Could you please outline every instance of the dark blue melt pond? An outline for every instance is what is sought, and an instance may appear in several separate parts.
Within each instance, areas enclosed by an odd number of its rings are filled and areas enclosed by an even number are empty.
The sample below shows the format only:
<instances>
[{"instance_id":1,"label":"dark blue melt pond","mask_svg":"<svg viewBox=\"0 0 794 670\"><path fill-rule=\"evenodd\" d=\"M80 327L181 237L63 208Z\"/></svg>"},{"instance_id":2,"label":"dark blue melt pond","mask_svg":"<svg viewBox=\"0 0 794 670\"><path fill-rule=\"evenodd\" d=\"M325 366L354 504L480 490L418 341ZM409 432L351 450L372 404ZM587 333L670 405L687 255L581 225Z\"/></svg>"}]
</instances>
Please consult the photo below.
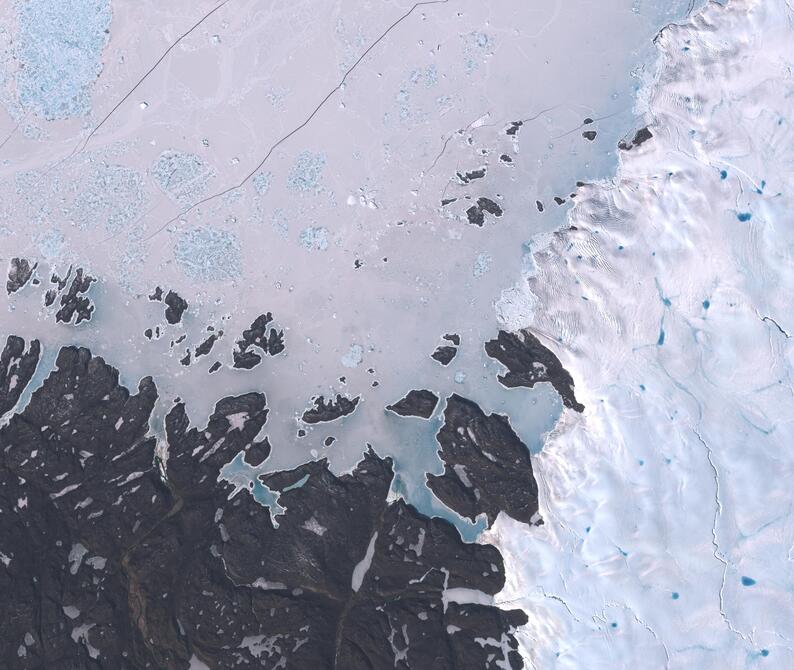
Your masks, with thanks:
<instances>
[{"instance_id":1,"label":"dark blue melt pond","mask_svg":"<svg viewBox=\"0 0 794 670\"><path fill-rule=\"evenodd\" d=\"M746 222L748 221L752 218L752 214L748 212L741 212L737 214L737 219L742 222Z\"/></svg>"},{"instance_id":2,"label":"dark blue melt pond","mask_svg":"<svg viewBox=\"0 0 794 670\"><path fill-rule=\"evenodd\" d=\"M752 586L756 584L756 580L750 577L746 576L742 576L741 581L742 585L747 587Z\"/></svg>"},{"instance_id":3,"label":"dark blue melt pond","mask_svg":"<svg viewBox=\"0 0 794 670\"><path fill-rule=\"evenodd\" d=\"M720 173L720 177L723 181L724 180L727 178L728 174L729 173L725 170L721 170Z\"/></svg>"}]
</instances>

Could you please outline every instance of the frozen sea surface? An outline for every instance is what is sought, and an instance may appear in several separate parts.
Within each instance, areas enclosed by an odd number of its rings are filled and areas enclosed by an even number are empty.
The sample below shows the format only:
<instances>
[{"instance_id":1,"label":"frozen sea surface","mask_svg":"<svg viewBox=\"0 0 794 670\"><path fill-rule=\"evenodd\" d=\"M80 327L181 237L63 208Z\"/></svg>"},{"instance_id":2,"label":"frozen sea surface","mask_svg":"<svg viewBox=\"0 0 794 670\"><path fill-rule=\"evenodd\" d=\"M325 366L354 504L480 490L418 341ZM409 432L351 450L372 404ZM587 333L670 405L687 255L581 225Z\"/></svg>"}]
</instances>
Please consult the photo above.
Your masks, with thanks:
<instances>
[{"instance_id":1,"label":"frozen sea surface","mask_svg":"<svg viewBox=\"0 0 794 670\"><path fill-rule=\"evenodd\" d=\"M8 14L10 43L21 40L38 65L19 70L10 50L3 64L5 117L0 121L0 257L29 256L45 285L53 272L65 276L71 264L98 278L88 293L96 307L90 326L55 326L38 288L29 286L9 299L8 328L23 336L41 338L45 349L81 343L119 367L131 389L143 375L153 374L161 395L160 418L177 396L185 401L193 424L202 426L219 396L264 389L271 409L267 435L275 448L267 467L282 468L325 455L338 472L355 466L367 442L398 457L407 487L417 487L424 471L440 467L432 432L401 442L402 422L386 417L383 408L415 387L465 394L490 410L509 410L527 443L536 444L559 416L559 403L550 388L507 392L494 381L499 367L483 354L482 343L522 318L521 276L531 258L531 237L561 225L577 180L601 178L614 169L617 142L635 123L634 96L654 57L651 40L660 27L689 8L683 0L661 9L621 0L599 9L582 2L545 7L510 1L496 9L478 2L323 6L305 3L263 6L257 3L107 5L74 0L63 5L31 0ZM246 372L232 367L235 342L257 317L269 311L284 334L286 350ZM332 425L315 427L297 440L297 418L314 396L338 393L363 397L354 414ZM157 286L178 292L190 305L178 326L163 322L163 305L148 298ZM60 61L41 57L65 41L76 46L81 64L68 80L59 75ZM429 357L445 333L457 333L463 342L453 363L443 368ZM62 90L46 93L51 80L71 88L69 114L52 116L42 105L61 105ZM211 331L218 334L210 355L196 353ZM499 298L512 285L517 302ZM606 40L613 44L609 53L597 58Z\"/></svg>"},{"instance_id":2,"label":"frozen sea surface","mask_svg":"<svg viewBox=\"0 0 794 670\"><path fill-rule=\"evenodd\" d=\"M732 0L724 5L713 3L683 23L665 28L658 37L659 70L639 95L654 138L622 154L616 178L584 187L565 231L534 250L534 271L528 278L527 323L548 338L575 379L585 415L564 414L536 460L545 526L529 529L504 517L483 538L498 543L507 557L509 584L496 601L521 603L532 615L523 637L525 656L534 668L794 668L794 572L791 567L794 538L790 482L793 471L792 304L792 156L792 7L783 1Z\"/></svg>"},{"instance_id":3,"label":"frozen sea surface","mask_svg":"<svg viewBox=\"0 0 794 670\"><path fill-rule=\"evenodd\" d=\"M84 345L118 368L127 389L151 373L159 393L150 432L164 449L164 415L183 400L191 427L203 427L218 398L256 391L267 395L269 456L255 468L232 456L221 473L238 498L268 506L277 524L290 517L289 496L306 485L305 477L274 490L250 478L326 458L335 474L351 472L369 444L395 461L390 501L403 497L427 514L451 520L467 542L496 543L506 560L507 585L493 600L531 615L518 637L529 668L792 668L794 523L787 485L792 473L792 279L791 34L794 12L785 0L729 0L723 3L574 2L280 3L136 3L29 0L0 8L0 266L22 256L35 265L30 283L4 298L0 331L42 340L43 358L18 407L25 407L64 344ZM436 440L447 398L457 392L488 412L502 412L531 453L544 524L528 526L501 515L493 528L461 518L431 493L425 476L443 471ZM566 410L550 386L507 390L495 380L504 371L482 348L500 330L530 327L573 376L584 414ZM46 294L80 267L95 280L76 297L93 309L90 320L58 322ZM429 419L404 418L383 410L413 389L428 389L441 398ZM355 409L334 421L307 422L304 413L317 399L356 401ZM482 591L444 587L445 602L491 602ZM354 592L363 586L379 535L375 533L355 575ZM258 338L269 349L246 359L246 338ZM430 355L459 337L446 366ZM175 322L165 308L182 299L186 306ZM314 517L304 529L321 537L326 530ZM257 658L264 638L244 638ZM91 630L74 628L87 646Z\"/></svg>"}]
</instances>

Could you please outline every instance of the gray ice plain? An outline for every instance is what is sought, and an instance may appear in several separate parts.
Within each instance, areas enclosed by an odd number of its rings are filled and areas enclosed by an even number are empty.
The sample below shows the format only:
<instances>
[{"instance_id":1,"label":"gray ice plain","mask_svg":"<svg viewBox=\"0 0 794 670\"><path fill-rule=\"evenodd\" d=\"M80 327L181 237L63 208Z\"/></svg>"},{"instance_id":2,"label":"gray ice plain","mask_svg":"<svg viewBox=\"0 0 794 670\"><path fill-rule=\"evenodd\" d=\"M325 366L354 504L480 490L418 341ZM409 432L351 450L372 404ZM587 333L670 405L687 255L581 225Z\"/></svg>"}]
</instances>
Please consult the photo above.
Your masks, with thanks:
<instances>
[{"instance_id":1,"label":"gray ice plain","mask_svg":"<svg viewBox=\"0 0 794 670\"><path fill-rule=\"evenodd\" d=\"M512 2L496 7L437 2L416 7L386 4L367 10L253 3L225 4L174 47L144 81L134 87L164 51L205 14L193 7L165 15L160 5L125 7L40 2L8 7L8 26L17 25L28 45L21 51L7 34L7 120L3 127L3 256L24 256L40 262L40 275L78 265L100 280L90 290L97 309L89 327L45 329L44 348L83 343L115 363L132 388L144 374L154 374L166 410L175 396L186 400L194 425L201 425L222 393L265 390L271 410L267 433L275 449L267 466L284 469L321 453L340 471L353 467L367 441L396 455L407 485L437 461L430 429L421 438L384 415L383 407L417 385L443 393L463 391L491 410L522 407L511 414L527 444L538 440L559 415L555 398L547 389L501 393L481 347L500 325L521 326L521 295L505 289L521 282L532 235L560 225L563 210L552 199L574 193L574 182L610 174L617 142L633 123L634 93L648 65L654 32L684 6L662 13L628 3L539 8ZM285 332L286 350L249 372L230 369L231 354L239 334L266 311ZM355 414L296 440L296 420L316 394L363 396ZM147 299L156 286L177 291L191 305L181 324L148 341L145 330L163 323L161 304ZM22 290L9 304L19 335L31 335L52 317ZM445 369L429 358L445 333L459 333L463 342L456 360ZM482 227L469 224L465 211L481 196L499 203L503 216L485 215ZM224 332L210 354L184 367L180 360L207 337L208 326ZM85 32L85 45L49 60L58 41ZM43 17L61 27L60 32L35 32ZM585 118L594 119L595 141L582 137ZM484 170L485 175L465 183L458 175ZM516 120L526 121L518 134L504 132ZM207 372L216 359L226 364L209 378ZM338 438L330 449L322 445L329 433ZM104 34L111 9L115 28ZM607 41L614 47L597 59Z\"/></svg>"},{"instance_id":2,"label":"gray ice plain","mask_svg":"<svg viewBox=\"0 0 794 670\"><path fill-rule=\"evenodd\" d=\"M23 256L37 265L32 282L8 298L2 330L42 341L44 353L32 385L45 379L61 344L83 344L115 366L130 389L151 373L160 395L155 412L161 421L176 397L185 400L192 425L202 427L219 398L254 390L265 392L271 412L264 431L274 449L261 470L281 470L324 456L338 474L354 468L367 444L396 460L395 495L455 523L466 539L496 542L506 560L508 585L494 600L525 608L531 619L518 635L528 668L657 667L786 667L791 664L790 504L780 481L792 464L785 452L791 410L787 313L788 250L783 216L788 165L787 37L792 16L786 4L734 1L698 9L686 3L598 3L451 2L311 5L252 2L188 5L32 1L4 7L0 85L0 262ZM503 516L484 534L438 501L424 484L426 472L441 472L435 439L445 398L457 391L489 412L502 412L533 453L544 526L530 527ZM502 367L485 355L482 344L499 330L528 327L541 334L573 376L586 413L573 416L550 388L505 390L495 380ZM87 292L96 310L81 324L58 324L41 299L54 271L63 277L72 265L97 278ZM249 370L233 368L235 343L258 316L270 312L286 347ZM429 420L403 419L383 410L413 388L429 388L443 399ZM361 398L350 416L309 426L298 420L317 396ZM157 286L177 292L189 305L178 325L166 322L163 302L149 298ZM429 357L449 332L461 336L457 356L445 367ZM654 138L618 156L617 143L649 123ZM252 474L233 460L222 473L244 489ZM257 495L274 513L286 511L260 486ZM482 197L499 207L476 214L466 212ZM196 356L196 348L221 330L209 353Z\"/></svg>"}]
</instances>

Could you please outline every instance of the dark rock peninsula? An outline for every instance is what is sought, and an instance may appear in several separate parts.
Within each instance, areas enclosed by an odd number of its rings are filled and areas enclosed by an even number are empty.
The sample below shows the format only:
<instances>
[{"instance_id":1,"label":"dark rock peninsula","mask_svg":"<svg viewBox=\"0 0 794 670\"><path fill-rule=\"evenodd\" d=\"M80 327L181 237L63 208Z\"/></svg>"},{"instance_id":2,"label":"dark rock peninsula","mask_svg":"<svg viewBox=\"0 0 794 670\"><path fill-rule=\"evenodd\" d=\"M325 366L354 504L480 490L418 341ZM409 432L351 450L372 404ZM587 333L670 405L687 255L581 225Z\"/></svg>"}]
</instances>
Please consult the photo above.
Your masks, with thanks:
<instances>
[{"instance_id":1,"label":"dark rock peninsula","mask_svg":"<svg viewBox=\"0 0 794 670\"><path fill-rule=\"evenodd\" d=\"M486 343L485 348L487 354L498 361L509 370L506 374L498 376L498 380L507 388L523 387L532 388L537 382L550 382L560 396L564 405L578 412L584 412L584 406L576 400L574 393L574 383L570 374L565 370L557 357L547 348L527 329L511 333L500 331L497 338Z\"/></svg>"},{"instance_id":2,"label":"dark rock peninsula","mask_svg":"<svg viewBox=\"0 0 794 670\"><path fill-rule=\"evenodd\" d=\"M441 501L460 515L475 521L479 514L485 514L490 526L501 510L524 524L534 522L538 507L537 496L538 490L533 474L529 451L512 429L506 416L496 414L486 415L475 402L454 394L448 398L444 414L444 423L437 436L439 455L444 462L444 473L440 475L427 475L428 485Z\"/></svg>"}]
</instances>

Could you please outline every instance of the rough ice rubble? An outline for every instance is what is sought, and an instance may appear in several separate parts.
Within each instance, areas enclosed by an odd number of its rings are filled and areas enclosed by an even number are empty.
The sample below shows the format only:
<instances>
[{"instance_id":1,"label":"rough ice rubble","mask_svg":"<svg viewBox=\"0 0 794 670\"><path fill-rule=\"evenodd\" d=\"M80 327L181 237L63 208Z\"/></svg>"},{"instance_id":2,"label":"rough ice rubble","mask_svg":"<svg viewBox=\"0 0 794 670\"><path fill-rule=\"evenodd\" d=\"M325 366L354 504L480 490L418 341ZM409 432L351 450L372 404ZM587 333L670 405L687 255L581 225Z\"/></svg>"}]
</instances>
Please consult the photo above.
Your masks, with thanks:
<instances>
[{"instance_id":1,"label":"rough ice rubble","mask_svg":"<svg viewBox=\"0 0 794 670\"><path fill-rule=\"evenodd\" d=\"M91 109L90 86L102 70L101 54L107 42L111 18L110 0L27 0L16 2L19 28L16 55L21 65L16 74L17 93L22 106L49 120L68 118L87 114Z\"/></svg>"},{"instance_id":2,"label":"rough ice rubble","mask_svg":"<svg viewBox=\"0 0 794 670\"><path fill-rule=\"evenodd\" d=\"M215 177L215 170L197 155L191 153L170 149L161 153L153 165L151 171L152 178L165 193L176 202L184 206L191 205L207 193L210 181Z\"/></svg>"},{"instance_id":3,"label":"rough ice rubble","mask_svg":"<svg viewBox=\"0 0 794 670\"><path fill-rule=\"evenodd\" d=\"M535 462L545 526L531 529L502 517L483 540L496 542L505 555L509 582L496 600L526 607L531 619L521 640L530 668L701 668L794 667L794 573L791 569L794 522L791 515L792 433L792 249L794 234L787 222L791 206L792 30L794 11L784 0L732 0L724 7L714 1L686 23L665 28L656 39L662 56L656 81L644 89L654 139L623 155L616 180L588 186L570 218L576 228L553 237L534 255L537 267L528 284L536 299L532 328L547 339L573 377L586 409L583 417L566 412Z\"/></svg>"},{"instance_id":4,"label":"rough ice rubble","mask_svg":"<svg viewBox=\"0 0 794 670\"><path fill-rule=\"evenodd\" d=\"M217 281L233 279L239 276L241 271L240 246L237 236L234 232L201 226L182 232L174 246L174 257L186 276L196 281L200 280Z\"/></svg>"}]
</instances>

